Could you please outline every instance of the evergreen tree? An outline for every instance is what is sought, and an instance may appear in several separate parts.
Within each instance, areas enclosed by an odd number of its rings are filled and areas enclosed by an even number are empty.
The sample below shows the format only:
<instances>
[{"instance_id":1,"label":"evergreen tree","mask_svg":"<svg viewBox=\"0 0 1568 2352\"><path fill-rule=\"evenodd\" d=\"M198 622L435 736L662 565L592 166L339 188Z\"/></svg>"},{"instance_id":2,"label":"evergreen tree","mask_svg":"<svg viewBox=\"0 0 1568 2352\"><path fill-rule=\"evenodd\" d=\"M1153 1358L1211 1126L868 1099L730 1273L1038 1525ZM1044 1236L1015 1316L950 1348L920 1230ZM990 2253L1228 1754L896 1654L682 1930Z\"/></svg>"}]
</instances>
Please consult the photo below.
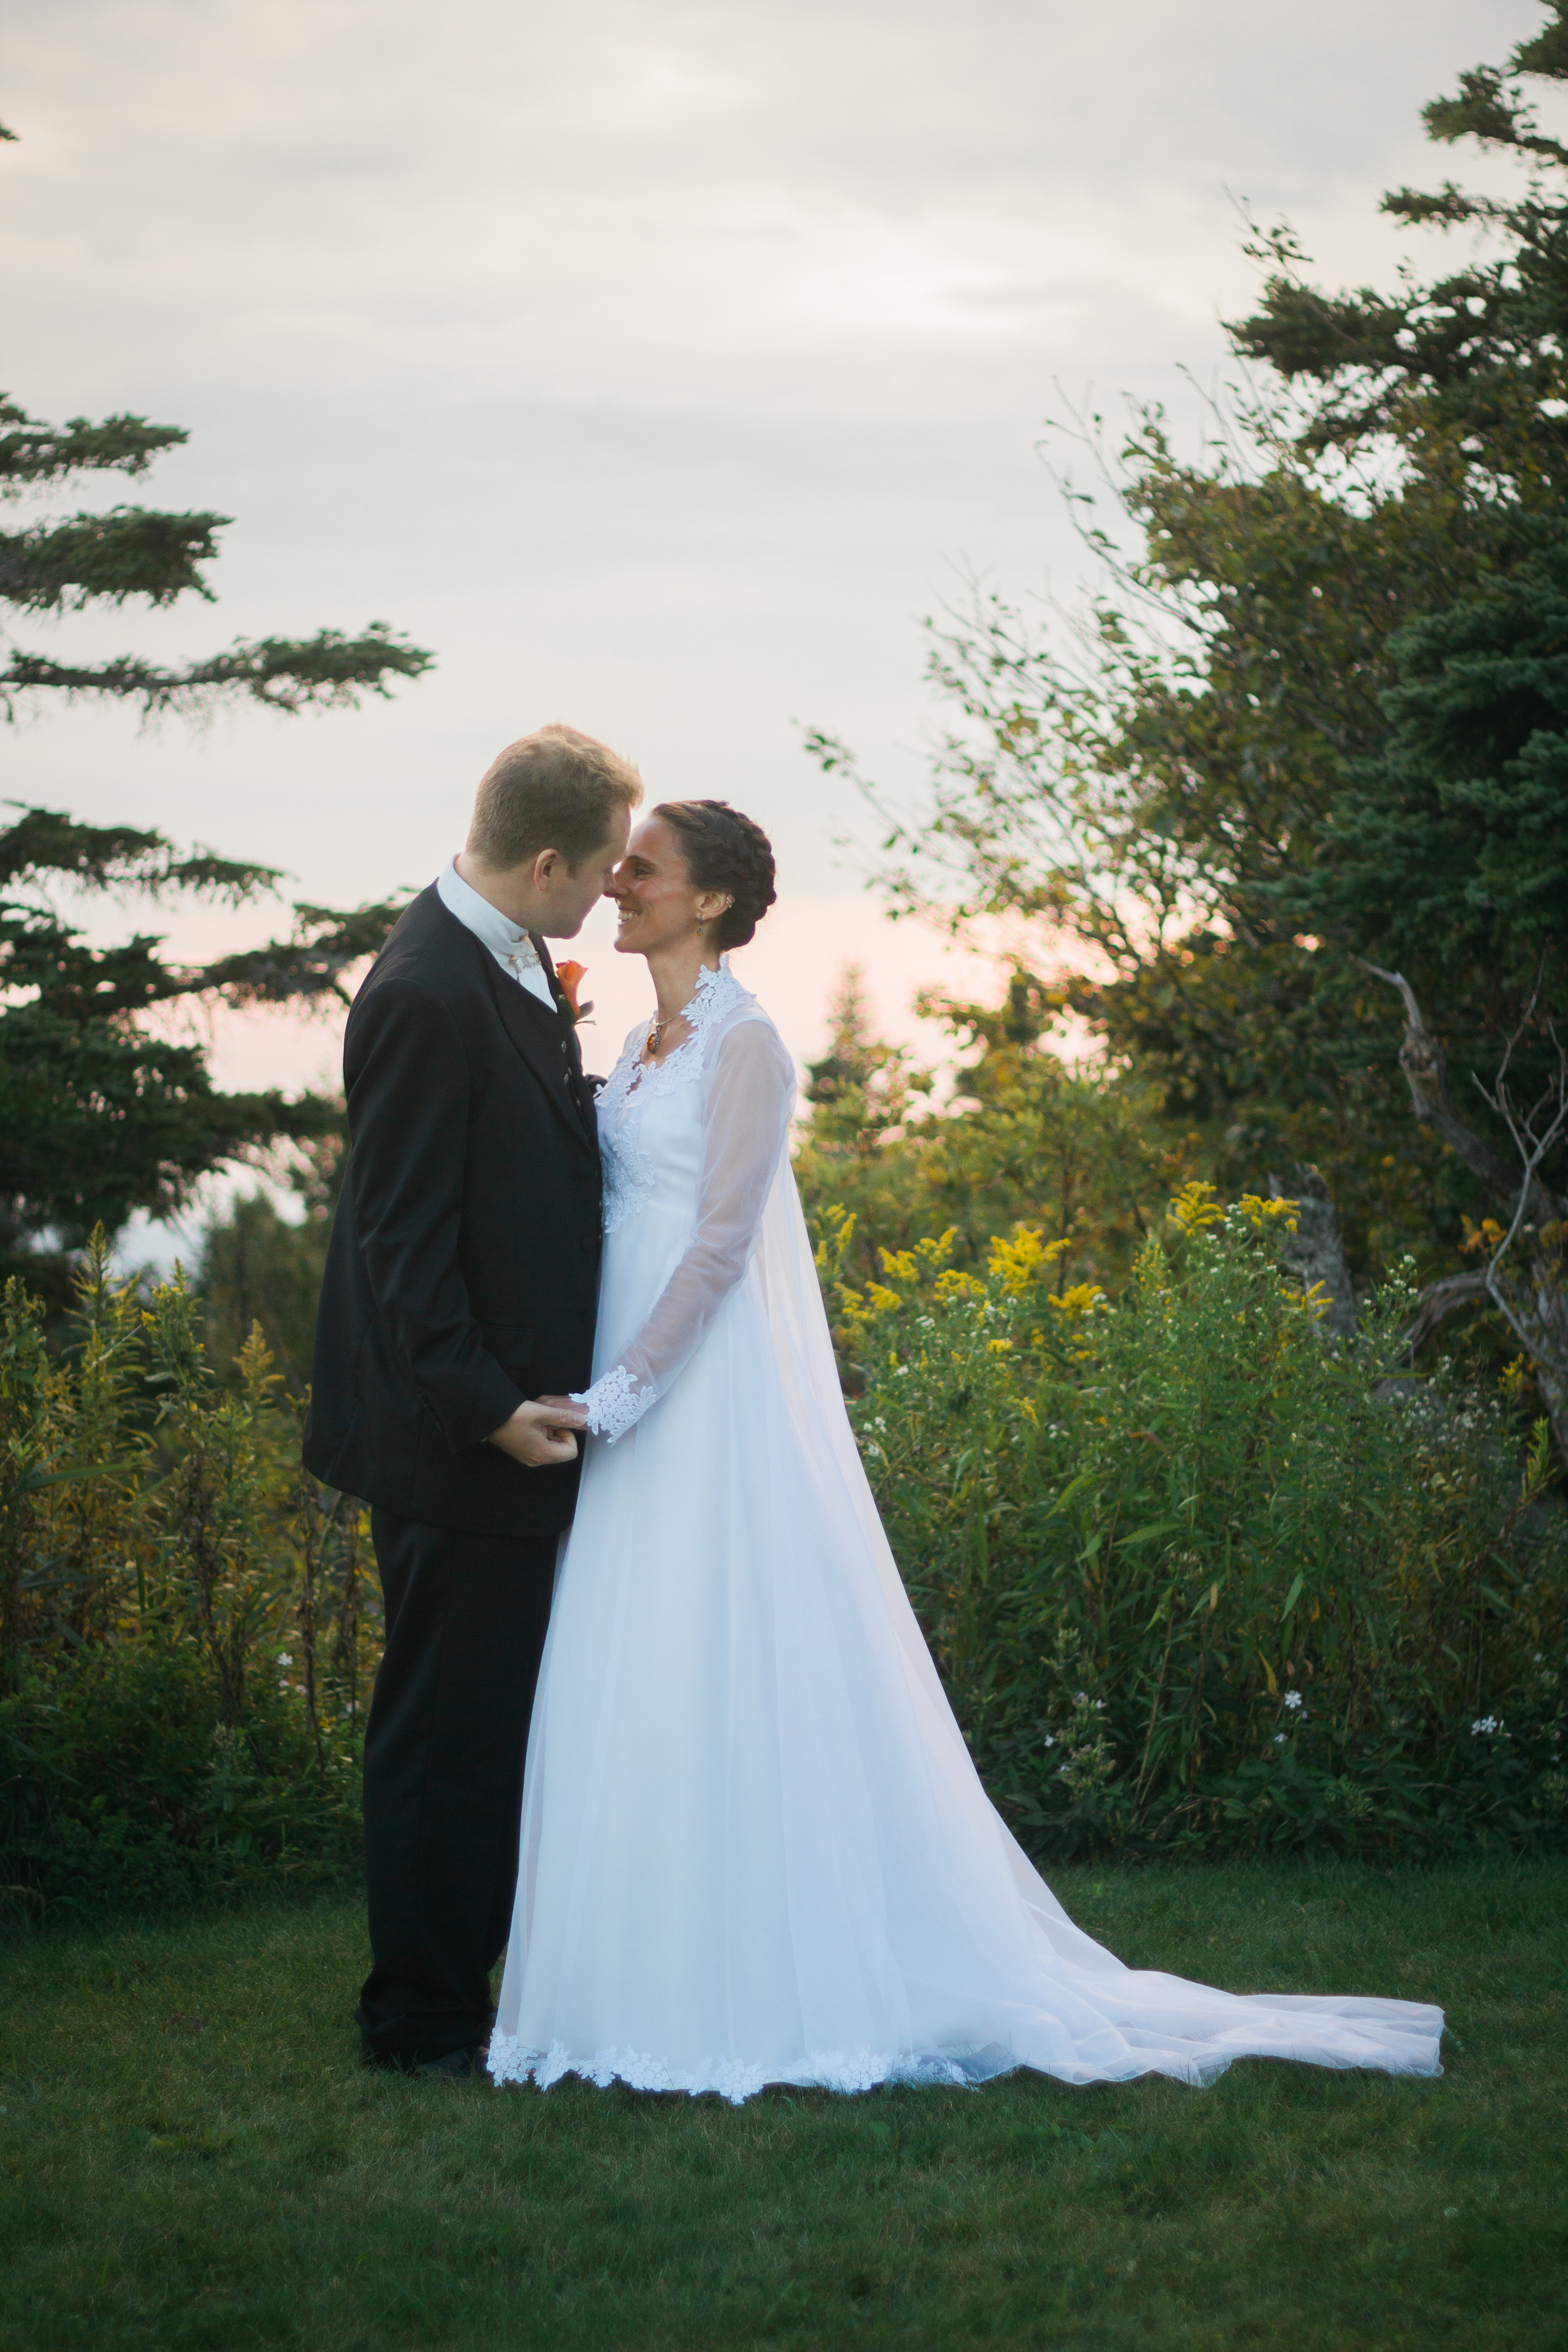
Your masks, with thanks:
<instances>
[{"instance_id":1,"label":"evergreen tree","mask_svg":"<svg viewBox=\"0 0 1568 2352\"><path fill-rule=\"evenodd\" d=\"M200 1176L280 1144L330 1139L342 1121L335 1099L309 1094L291 1099L279 1091L222 1093L212 1085L205 1045L174 1040L149 1016L161 1007L203 999L241 1004L347 1001L342 973L377 950L399 909L390 902L346 912L300 905L290 937L198 967L166 962L156 937L142 931L111 947L92 947L51 901L50 884L66 880L77 889L192 896L240 904L273 888L272 870L176 850L156 831L86 826L48 810L27 809L0 835L0 1260L37 1282L59 1287L63 1255L79 1249L97 1223L113 1235L137 1209L165 1215L184 1204Z\"/></svg>"},{"instance_id":2,"label":"evergreen tree","mask_svg":"<svg viewBox=\"0 0 1568 2352\"><path fill-rule=\"evenodd\" d=\"M930 1096L933 1081L930 1073L911 1068L909 1050L878 1038L873 1028L866 995L864 967L852 961L844 966L829 1005L830 1038L827 1055L808 1067L805 1098L813 1108L812 1135L820 1146L843 1146L863 1157L872 1153L902 1129L918 1099Z\"/></svg>"},{"instance_id":3,"label":"evergreen tree","mask_svg":"<svg viewBox=\"0 0 1568 2352\"><path fill-rule=\"evenodd\" d=\"M433 656L394 634L385 623L374 623L354 637L326 628L305 639L239 640L222 651L173 667L128 654L96 662L62 662L13 645L0 679L0 704L13 717L18 698L58 696L132 702L147 716L172 711L200 715L225 702L253 700L290 714L313 707L351 707L366 691L385 697L395 677L417 677L432 666ZM232 519L207 511L178 513L121 504L104 512L82 511L0 533L0 605L15 615L59 614L97 604L121 605L134 598L161 608L189 593L213 600L202 567L217 554L216 535ZM121 414L96 423L79 417L57 427L32 418L12 400L0 394L0 495L13 502L100 473L140 477L158 455L188 440L186 430Z\"/></svg>"},{"instance_id":4,"label":"evergreen tree","mask_svg":"<svg viewBox=\"0 0 1568 2352\"><path fill-rule=\"evenodd\" d=\"M289 937L197 968L172 964L144 931L111 947L93 948L56 903L58 888L245 902L276 889L275 870L177 849L157 831L129 825L95 826L14 800L17 819L0 833L0 1259L47 1282L99 1222L113 1234L137 1209L164 1214L182 1203L202 1174L278 1144L330 1137L342 1114L329 1098L215 1090L202 1045L172 1040L156 1010L195 999L251 1004L343 998L341 973L377 950L398 909L386 904L347 911L298 905ZM428 670L434 657L376 622L354 636L326 628L309 637L244 640L175 667L128 653L100 661L58 660L12 642L0 675L0 709L12 719L22 704L81 698L129 703L146 717L252 701L286 713L350 705ZM156 608L211 593L205 573L228 517L120 504L101 512L37 515L0 534L0 622L139 602ZM16 509L93 476L141 477L158 455L186 441L185 430L128 415L49 425L0 395L0 497Z\"/></svg>"},{"instance_id":5,"label":"evergreen tree","mask_svg":"<svg viewBox=\"0 0 1568 2352\"><path fill-rule=\"evenodd\" d=\"M1095 951L1058 982L1117 1060L1160 1081L1167 1117L1203 1131L1213 1173L1264 1190L1269 1171L1318 1161L1343 1197L1352 1252L1363 1273L1414 1245L1427 1275L1442 1278L1486 1213L1520 1203L1520 1161L1504 1117L1468 1085L1510 1053L1513 1098L1546 1100L1557 1068L1547 1013L1563 1005L1568 861L1568 150L1539 131L1525 88L1568 79L1568 0L1552 0L1548 30L1426 112L1434 138L1473 138L1523 163L1527 184L1513 200L1397 192L1386 208L1412 225L1484 229L1489 249L1426 284L1407 275L1394 294L1317 292L1287 229L1253 237L1269 276L1258 311L1231 332L1259 374L1223 409L1198 460L1183 463L1154 411L1105 467L1141 546L1128 561L1121 531L1086 526L1107 582L1076 637L988 597L933 632L932 675L957 711L927 812L889 811L890 886L908 906L1027 918L1046 963L1061 935ZM1464 1084L1469 1147L1443 1150L1410 1119L1409 1070L1438 1034ZM1369 967L1397 971L1433 1026L1402 1055L1394 998ZM1542 1224L1559 1228L1563 1137L1537 1171ZM813 746L826 767L853 769L841 746L819 734Z\"/></svg>"}]
</instances>

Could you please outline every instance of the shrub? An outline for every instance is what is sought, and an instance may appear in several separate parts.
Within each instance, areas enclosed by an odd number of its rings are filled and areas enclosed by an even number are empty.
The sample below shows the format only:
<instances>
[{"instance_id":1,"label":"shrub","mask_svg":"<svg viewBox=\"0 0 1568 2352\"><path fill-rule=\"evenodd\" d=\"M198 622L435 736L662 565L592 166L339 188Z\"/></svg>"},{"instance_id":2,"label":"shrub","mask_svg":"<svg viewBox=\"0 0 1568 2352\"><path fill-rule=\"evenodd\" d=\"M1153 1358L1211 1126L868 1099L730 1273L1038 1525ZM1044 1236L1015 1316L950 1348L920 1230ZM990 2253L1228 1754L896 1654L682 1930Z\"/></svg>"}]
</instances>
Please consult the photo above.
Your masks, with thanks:
<instances>
[{"instance_id":1,"label":"shrub","mask_svg":"<svg viewBox=\"0 0 1568 2352\"><path fill-rule=\"evenodd\" d=\"M180 1276L146 1295L111 1279L100 1233L83 1263L71 1342L58 1358L46 1346L40 1305L13 1279L0 1308L0 1881L12 1913L34 1916L49 1905L153 1900L340 1867L358 1845L357 1765L364 1694L378 1644L378 1606L363 1574L361 1506L321 1488L299 1467L297 1409L279 1410L268 1353L256 1329L237 1358L238 1385L220 1386L205 1360L199 1309Z\"/></svg>"},{"instance_id":2,"label":"shrub","mask_svg":"<svg viewBox=\"0 0 1568 2352\"><path fill-rule=\"evenodd\" d=\"M1190 1184L1173 1202L1169 1244L1149 1238L1117 1305L1089 1286L1056 1286L1059 1246L1026 1228L993 1244L984 1277L949 1265L950 1236L883 1256L885 1281L853 1290L841 1282L849 1219L828 1212L819 1252L843 1349L865 1387L850 1409L894 1549L983 1777L1025 1842L1044 1857L1112 1848L1435 1850L1464 1841L1524 1844L1561 1834L1568 1790L1561 1758L1567 1556L1563 1516L1548 1495L1547 1430L1521 1426L1521 1367L1493 1397L1405 1378L1396 1328L1409 1295L1396 1281L1371 1305L1354 1345L1330 1342L1314 1299L1289 1286L1272 1245L1289 1205L1249 1199L1223 1212L1207 1185Z\"/></svg>"}]
</instances>

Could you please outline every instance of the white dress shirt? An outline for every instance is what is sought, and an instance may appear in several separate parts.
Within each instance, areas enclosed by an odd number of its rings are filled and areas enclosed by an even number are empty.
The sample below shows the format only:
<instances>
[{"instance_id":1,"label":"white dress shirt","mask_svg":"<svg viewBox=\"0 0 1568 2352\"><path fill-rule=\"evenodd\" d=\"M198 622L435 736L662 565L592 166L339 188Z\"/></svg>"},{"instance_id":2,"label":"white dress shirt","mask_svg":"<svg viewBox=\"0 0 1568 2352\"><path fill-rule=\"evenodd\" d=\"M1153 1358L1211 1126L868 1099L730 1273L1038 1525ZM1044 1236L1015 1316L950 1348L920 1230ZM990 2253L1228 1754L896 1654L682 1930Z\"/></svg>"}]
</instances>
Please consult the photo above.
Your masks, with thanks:
<instances>
[{"instance_id":1,"label":"white dress shirt","mask_svg":"<svg viewBox=\"0 0 1568 2352\"><path fill-rule=\"evenodd\" d=\"M532 939L477 891L458 874L455 857L437 879L437 893L446 908L477 937L504 971L554 1013L558 1007Z\"/></svg>"}]
</instances>

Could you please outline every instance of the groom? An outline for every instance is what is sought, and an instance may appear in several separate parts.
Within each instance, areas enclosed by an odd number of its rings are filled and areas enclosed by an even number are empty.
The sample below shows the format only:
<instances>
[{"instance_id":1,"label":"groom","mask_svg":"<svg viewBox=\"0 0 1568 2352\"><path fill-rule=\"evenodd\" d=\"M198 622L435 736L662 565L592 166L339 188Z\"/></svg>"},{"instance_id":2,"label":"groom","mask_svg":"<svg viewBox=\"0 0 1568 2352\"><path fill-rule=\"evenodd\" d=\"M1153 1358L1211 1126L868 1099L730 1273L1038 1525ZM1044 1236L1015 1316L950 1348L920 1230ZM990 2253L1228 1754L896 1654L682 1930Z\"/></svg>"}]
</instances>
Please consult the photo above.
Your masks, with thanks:
<instances>
[{"instance_id":1,"label":"groom","mask_svg":"<svg viewBox=\"0 0 1568 2352\"><path fill-rule=\"evenodd\" d=\"M552 725L501 751L479 784L466 850L405 911L353 1002L343 1045L350 1153L320 1301L304 1463L324 1483L367 1500L384 1600L386 1642L367 1726L363 1800L372 1968L357 2011L365 2055L374 2063L459 2077L478 2071L490 2018L489 1977L511 1922L525 1745L560 1534L574 1513L582 1413L561 1399L590 1382L600 1244L600 1176L595 1113L571 1015L543 940L574 937L623 856L641 784L636 770L590 736Z\"/></svg>"}]
</instances>

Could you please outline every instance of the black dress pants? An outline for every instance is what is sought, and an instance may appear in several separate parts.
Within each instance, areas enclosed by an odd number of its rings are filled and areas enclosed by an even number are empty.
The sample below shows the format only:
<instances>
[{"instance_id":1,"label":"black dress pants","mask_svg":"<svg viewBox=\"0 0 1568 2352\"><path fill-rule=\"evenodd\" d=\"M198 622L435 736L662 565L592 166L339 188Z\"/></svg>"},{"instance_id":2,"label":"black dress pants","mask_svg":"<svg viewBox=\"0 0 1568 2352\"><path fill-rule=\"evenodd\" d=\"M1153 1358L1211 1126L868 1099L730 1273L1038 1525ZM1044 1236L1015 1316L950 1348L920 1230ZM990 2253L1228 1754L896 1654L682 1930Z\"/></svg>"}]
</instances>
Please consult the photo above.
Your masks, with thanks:
<instances>
[{"instance_id":1,"label":"black dress pants","mask_svg":"<svg viewBox=\"0 0 1568 2352\"><path fill-rule=\"evenodd\" d=\"M534 1688L550 1606L558 1539L478 1537L408 1521L379 1509L372 1512L372 1532L384 1598L387 1641L374 1690L364 1754L363 1808L372 1968L357 2011L367 2056L410 2066L487 2039L490 2018L489 1973L508 1937L516 1882L522 1775Z\"/></svg>"}]
</instances>

